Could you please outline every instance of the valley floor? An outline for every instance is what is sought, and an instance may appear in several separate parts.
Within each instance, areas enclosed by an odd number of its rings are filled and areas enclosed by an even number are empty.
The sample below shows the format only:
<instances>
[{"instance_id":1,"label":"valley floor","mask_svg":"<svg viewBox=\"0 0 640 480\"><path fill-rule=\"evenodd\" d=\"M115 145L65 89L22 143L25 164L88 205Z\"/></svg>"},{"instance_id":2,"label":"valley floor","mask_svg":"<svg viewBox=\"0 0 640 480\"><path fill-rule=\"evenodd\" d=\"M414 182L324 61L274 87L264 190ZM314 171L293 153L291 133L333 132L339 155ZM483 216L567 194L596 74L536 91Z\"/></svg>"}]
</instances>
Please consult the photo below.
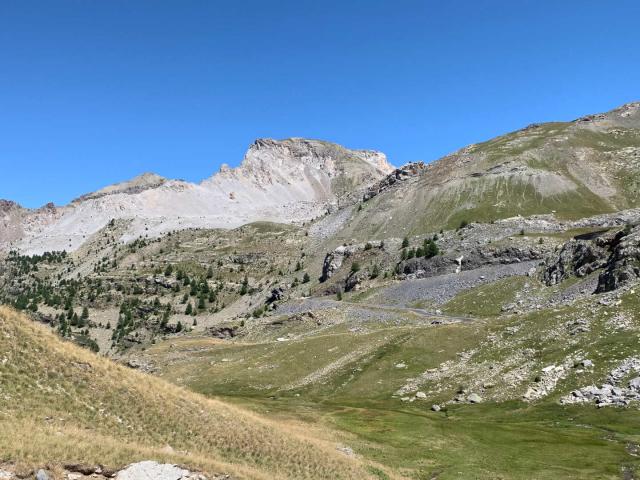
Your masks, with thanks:
<instances>
[{"instance_id":1,"label":"valley floor","mask_svg":"<svg viewBox=\"0 0 640 480\"><path fill-rule=\"evenodd\" d=\"M356 294L344 300L340 311L348 320L325 325L325 318L335 318L335 300L308 299L286 310L292 321L280 323L271 318L248 338L223 341L194 335L159 343L135 356L165 379L201 393L235 403L274 418L301 423L306 428L329 428L337 432L343 450L381 465L370 470L379 478L472 478L481 479L634 478L640 465L640 412L637 401L626 408L598 405L594 402L562 404L562 398L578 387L604 383L610 370L636 354L640 334L640 305L633 289L614 295L599 295L518 314L500 312L500 304L553 301L561 292L578 284L550 288L527 276L516 276L468 289L443 305L443 314L434 315L421 308L377 305ZM314 317L314 328L300 326L305 321L303 312ZM587 327L576 332L574 322L583 318ZM593 362L593 367L581 367L584 358ZM481 400L469 402L475 392Z\"/></svg>"}]
</instances>

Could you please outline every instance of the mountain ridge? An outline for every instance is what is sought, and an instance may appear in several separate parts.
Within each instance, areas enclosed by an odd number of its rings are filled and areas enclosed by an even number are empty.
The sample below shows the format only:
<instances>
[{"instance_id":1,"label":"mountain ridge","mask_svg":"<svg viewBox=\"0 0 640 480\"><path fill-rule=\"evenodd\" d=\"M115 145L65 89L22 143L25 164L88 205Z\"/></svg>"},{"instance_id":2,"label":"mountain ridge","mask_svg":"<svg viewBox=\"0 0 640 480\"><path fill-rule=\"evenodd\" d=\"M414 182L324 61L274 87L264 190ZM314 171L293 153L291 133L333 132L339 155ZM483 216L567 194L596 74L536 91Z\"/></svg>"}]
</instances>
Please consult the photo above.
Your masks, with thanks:
<instances>
[{"instance_id":1,"label":"mountain ridge","mask_svg":"<svg viewBox=\"0 0 640 480\"><path fill-rule=\"evenodd\" d=\"M4 215L5 231L0 233L0 250L17 249L24 252L35 253L58 250L75 250L113 219L126 218L132 222L123 240L128 241L141 236L156 236L176 229L193 228L231 228L257 220L281 221L286 223L307 221L322 214L333 204L339 203L359 189L363 189L392 169L383 153L361 150L350 150L332 143L314 140L296 139L277 140L259 139L250 147L240 166L234 169L222 167L219 172L197 184L178 180L169 180L155 174L147 173L84 195L64 206L57 207L52 204L36 210L16 209Z\"/></svg>"}]
</instances>

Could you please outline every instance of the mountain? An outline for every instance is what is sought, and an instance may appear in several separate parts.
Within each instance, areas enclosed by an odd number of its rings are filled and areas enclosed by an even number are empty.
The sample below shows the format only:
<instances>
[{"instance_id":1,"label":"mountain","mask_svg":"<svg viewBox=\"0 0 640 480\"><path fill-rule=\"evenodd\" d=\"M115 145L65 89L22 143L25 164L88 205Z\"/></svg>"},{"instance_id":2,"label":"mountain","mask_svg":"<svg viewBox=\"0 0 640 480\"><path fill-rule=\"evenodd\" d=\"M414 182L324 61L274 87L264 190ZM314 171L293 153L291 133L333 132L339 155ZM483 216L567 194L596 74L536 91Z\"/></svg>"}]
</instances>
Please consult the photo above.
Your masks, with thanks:
<instances>
[{"instance_id":1,"label":"mountain","mask_svg":"<svg viewBox=\"0 0 640 480\"><path fill-rule=\"evenodd\" d=\"M231 228L257 220L268 220L288 223L306 221L325 213L327 209L346 201L392 170L384 155L378 152L362 150L351 150L326 142L294 138L280 141L265 139L257 140L248 150L240 166L234 170L224 165L217 174L199 184L167 179L149 173L80 197L66 206L58 207L51 205L35 210L14 208L2 214L5 227L0 234L0 250L17 249L26 253L41 253L48 251L75 250L113 219L127 219L129 224L121 236L125 242L143 236L155 237L170 231L188 228Z\"/></svg>"}]
</instances>

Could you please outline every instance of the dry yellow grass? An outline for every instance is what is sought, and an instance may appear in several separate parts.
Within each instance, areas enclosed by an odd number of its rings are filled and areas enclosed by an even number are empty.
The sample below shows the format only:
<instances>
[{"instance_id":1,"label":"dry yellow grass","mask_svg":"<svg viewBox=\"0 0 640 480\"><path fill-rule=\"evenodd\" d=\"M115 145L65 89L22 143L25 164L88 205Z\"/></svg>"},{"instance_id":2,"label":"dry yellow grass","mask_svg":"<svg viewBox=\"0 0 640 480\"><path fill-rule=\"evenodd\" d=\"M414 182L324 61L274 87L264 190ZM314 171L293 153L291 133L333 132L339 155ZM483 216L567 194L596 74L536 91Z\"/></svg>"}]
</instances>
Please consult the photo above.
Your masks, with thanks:
<instances>
[{"instance_id":1,"label":"dry yellow grass","mask_svg":"<svg viewBox=\"0 0 640 480\"><path fill-rule=\"evenodd\" d=\"M125 368L64 341L12 310L0 306L0 461L10 461L31 466L69 462L100 463L116 467L138 460L151 459L184 464L203 471L229 473L239 478L272 479L347 479L370 478L366 468L359 460L346 457L335 450L335 445L306 435L297 428L281 422L275 423L252 413L216 400L208 399L155 378Z\"/></svg>"}]
</instances>

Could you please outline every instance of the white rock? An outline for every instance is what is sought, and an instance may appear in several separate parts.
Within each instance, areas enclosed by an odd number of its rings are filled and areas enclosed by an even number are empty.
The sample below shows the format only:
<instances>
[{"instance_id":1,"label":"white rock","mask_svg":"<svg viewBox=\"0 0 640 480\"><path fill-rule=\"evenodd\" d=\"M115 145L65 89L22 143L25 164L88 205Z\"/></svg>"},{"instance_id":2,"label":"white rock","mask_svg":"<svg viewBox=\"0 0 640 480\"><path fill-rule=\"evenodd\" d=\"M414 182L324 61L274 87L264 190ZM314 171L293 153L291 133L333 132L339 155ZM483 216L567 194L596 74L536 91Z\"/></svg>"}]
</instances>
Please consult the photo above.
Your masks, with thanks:
<instances>
[{"instance_id":1,"label":"white rock","mask_svg":"<svg viewBox=\"0 0 640 480\"><path fill-rule=\"evenodd\" d=\"M116 480L180 480L183 476L187 476L190 472L171 464L160 464L154 461L144 461L132 464L119 472L116 477Z\"/></svg>"},{"instance_id":2,"label":"white rock","mask_svg":"<svg viewBox=\"0 0 640 480\"><path fill-rule=\"evenodd\" d=\"M467 400L471 403L478 403L482 402L482 398L477 394L475 393L471 393L467 398Z\"/></svg>"},{"instance_id":3,"label":"white rock","mask_svg":"<svg viewBox=\"0 0 640 480\"><path fill-rule=\"evenodd\" d=\"M426 393L420 391L415 394L416 399L417 398L422 399L426 399L427 397Z\"/></svg>"},{"instance_id":4,"label":"white rock","mask_svg":"<svg viewBox=\"0 0 640 480\"><path fill-rule=\"evenodd\" d=\"M640 390L640 377L635 377L637 378L634 378L629 381L629 387L635 390Z\"/></svg>"}]
</instances>

